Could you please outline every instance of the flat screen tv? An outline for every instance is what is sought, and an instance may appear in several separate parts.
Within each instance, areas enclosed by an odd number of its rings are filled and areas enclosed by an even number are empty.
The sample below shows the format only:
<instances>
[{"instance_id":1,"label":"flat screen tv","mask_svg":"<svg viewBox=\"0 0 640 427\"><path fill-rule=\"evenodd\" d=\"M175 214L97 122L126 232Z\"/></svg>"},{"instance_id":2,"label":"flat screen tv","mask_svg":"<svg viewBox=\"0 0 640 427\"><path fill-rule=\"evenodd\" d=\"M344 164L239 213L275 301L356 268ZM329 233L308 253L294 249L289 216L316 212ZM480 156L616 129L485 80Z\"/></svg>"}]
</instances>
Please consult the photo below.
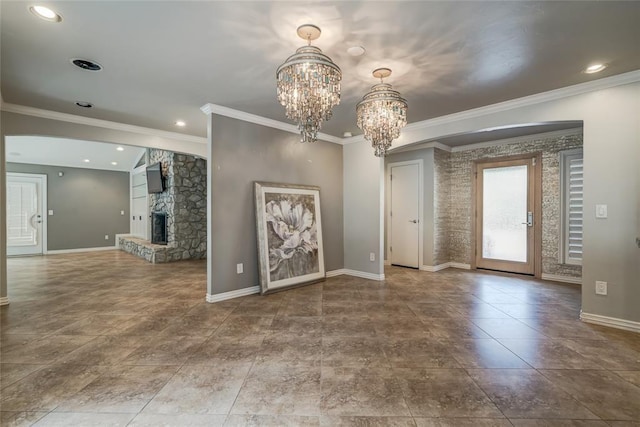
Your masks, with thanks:
<instances>
[{"instance_id":1,"label":"flat screen tv","mask_svg":"<svg viewBox=\"0 0 640 427\"><path fill-rule=\"evenodd\" d=\"M165 189L165 183L164 178L162 174L162 170L161 163L156 163L146 167L147 183L148 193L162 193Z\"/></svg>"}]
</instances>

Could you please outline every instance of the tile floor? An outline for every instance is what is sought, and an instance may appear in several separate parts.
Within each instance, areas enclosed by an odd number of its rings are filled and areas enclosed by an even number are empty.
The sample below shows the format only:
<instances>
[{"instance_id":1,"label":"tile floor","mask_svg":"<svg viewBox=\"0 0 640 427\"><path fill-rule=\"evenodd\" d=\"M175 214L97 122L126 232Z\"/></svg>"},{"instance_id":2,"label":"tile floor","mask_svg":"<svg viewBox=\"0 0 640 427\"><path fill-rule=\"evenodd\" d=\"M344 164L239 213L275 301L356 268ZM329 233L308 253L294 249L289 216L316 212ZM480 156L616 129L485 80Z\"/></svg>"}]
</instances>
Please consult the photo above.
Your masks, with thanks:
<instances>
[{"instance_id":1,"label":"tile floor","mask_svg":"<svg viewBox=\"0 0 640 427\"><path fill-rule=\"evenodd\" d=\"M215 304L205 304L205 262L152 265L119 251L9 259L10 305L1 309L1 426L21 425L240 426L631 426L640 424L640 335L586 324L579 321L580 290L575 286L451 269L432 274L399 268L387 268L387 280L381 283L342 275L325 282L264 297L254 295Z\"/></svg>"}]
</instances>

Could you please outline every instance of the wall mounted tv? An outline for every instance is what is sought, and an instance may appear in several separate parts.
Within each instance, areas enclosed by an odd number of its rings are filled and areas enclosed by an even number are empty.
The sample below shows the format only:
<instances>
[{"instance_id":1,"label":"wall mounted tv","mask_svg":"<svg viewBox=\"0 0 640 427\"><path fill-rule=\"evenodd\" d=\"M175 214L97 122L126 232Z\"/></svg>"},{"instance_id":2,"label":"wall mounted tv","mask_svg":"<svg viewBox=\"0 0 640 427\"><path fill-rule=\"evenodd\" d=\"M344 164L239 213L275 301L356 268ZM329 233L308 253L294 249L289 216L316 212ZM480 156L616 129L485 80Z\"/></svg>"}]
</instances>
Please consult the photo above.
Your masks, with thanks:
<instances>
[{"instance_id":1,"label":"wall mounted tv","mask_svg":"<svg viewBox=\"0 0 640 427\"><path fill-rule=\"evenodd\" d=\"M151 165L147 166L146 170L147 180L147 185L148 193L162 193L165 189L165 182L164 178L162 174L162 168L161 163L156 163Z\"/></svg>"}]
</instances>

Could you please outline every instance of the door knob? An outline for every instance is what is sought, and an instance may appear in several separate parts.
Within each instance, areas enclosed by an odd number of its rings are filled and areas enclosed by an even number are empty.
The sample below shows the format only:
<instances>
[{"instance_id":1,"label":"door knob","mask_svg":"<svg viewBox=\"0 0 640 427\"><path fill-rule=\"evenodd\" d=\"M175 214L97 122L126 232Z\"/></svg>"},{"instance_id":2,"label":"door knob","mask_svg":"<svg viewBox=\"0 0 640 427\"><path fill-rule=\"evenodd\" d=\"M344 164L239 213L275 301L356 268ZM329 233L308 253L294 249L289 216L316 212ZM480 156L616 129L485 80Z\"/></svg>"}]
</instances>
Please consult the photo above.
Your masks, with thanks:
<instances>
[{"instance_id":1,"label":"door knob","mask_svg":"<svg viewBox=\"0 0 640 427\"><path fill-rule=\"evenodd\" d=\"M414 223L414 224L419 222L417 221L419 220L409 220L409 222Z\"/></svg>"}]
</instances>

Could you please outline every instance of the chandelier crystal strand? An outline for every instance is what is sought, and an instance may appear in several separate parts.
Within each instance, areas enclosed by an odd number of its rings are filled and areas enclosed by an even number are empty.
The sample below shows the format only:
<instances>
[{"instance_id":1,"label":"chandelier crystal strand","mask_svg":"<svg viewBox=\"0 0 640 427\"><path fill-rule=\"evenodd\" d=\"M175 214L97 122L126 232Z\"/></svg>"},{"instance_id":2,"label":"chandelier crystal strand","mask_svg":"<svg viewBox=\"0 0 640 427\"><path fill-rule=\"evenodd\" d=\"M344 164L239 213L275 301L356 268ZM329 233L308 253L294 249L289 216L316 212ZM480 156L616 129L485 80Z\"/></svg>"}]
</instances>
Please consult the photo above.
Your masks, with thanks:
<instances>
[{"instance_id":1,"label":"chandelier crystal strand","mask_svg":"<svg viewBox=\"0 0 640 427\"><path fill-rule=\"evenodd\" d=\"M340 94L342 73L339 67L317 47L310 45L311 40L317 39L320 34L320 28L310 25L304 25L298 28L298 35L308 41L308 45L298 48L295 54L291 56L276 71L277 85L277 99L285 108L287 118L296 122L301 134L301 142L315 142L323 120L329 120L332 115L332 108L340 103Z\"/></svg>"},{"instance_id":2,"label":"chandelier crystal strand","mask_svg":"<svg viewBox=\"0 0 640 427\"><path fill-rule=\"evenodd\" d=\"M357 125L363 132L366 139L371 142L376 157L383 157L391 146L393 140L400 136L400 130L406 125L408 104L400 95L398 91L393 90L391 85L382 82L383 78L391 75L391 69L378 69L373 72L374 77L381 79L381 83L374 85L369 93L364 96L362 101L356 105Z\"/></svg>"}]
</instances>

